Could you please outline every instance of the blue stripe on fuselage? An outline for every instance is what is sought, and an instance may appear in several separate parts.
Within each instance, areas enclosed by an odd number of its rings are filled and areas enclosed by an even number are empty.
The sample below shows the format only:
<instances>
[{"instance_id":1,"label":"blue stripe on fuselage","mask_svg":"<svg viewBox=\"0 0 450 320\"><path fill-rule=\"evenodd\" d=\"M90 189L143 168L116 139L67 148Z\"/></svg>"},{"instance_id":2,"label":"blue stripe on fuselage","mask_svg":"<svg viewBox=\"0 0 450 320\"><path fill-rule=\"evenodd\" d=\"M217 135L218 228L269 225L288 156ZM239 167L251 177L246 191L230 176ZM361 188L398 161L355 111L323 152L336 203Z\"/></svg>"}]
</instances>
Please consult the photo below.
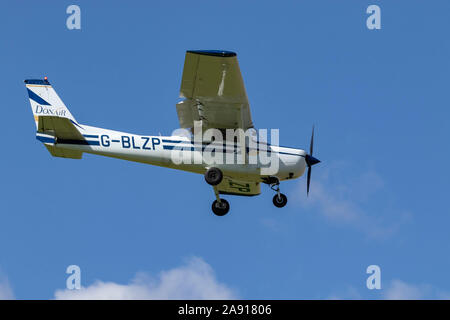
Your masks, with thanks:
<instances>
[{"instance_id":1,"label":"blue stripe on fuselage","mask_svg":"<svg viewBox=\"0 0 450 320\"><path fill-rule=\"evenodd\" d=\"M58 139L57 142L57 144L62 144L81 145L91 145L98 146L100 145L99 141L78 140L73 139Z\"/></svg>"},{"instance_id":2,"label":"blue stripe on fuselage","mask_svg":"<svg viewBox=\"0 0 450 320\"><path fill-rule=\"evenodd\" d=\"M209 146L210 148L215 150L224 152L224 149L226 152L227 148L225 147L220 148L220 145L217 146L211 145L208 143L204 143L204 145L202 149L198 144L194 146L194 144L191 144L185 141L182 141L186 143L179 143L176 145L163 145L164 150L172 150L175 148L179 149L177 150L190 151L203 151L205 150L205 146ZM304 155L291 153L287 152L261 149L250 149L250 151L257 151L262 152L266 151L268 153L276 153L286 155L290 155L295 156L304 157ZM233 151L230 147L229 152ZM238 147L234 144L234 148ZM162 142L166 141L168 140L162 140L164 141ZM223 150L218 150L221 148ZM249 151L247 147L247 152Z\"/></svg>"},{"instance_id":3,"label":"blue stripe on fuselage","mask_svg":"<svg viewBox=\"0 0 450 320\"><path fill-rule=\"evenodd\" d=\"M57 144L63 144L82 145L92 145L96 146L100 145L99 141L78 140L72 139L58 139ZM44 143L55 143L55 138L53 137L48 137L44 136L36 135L36 139Z\"/></svg>"}]
</instances>

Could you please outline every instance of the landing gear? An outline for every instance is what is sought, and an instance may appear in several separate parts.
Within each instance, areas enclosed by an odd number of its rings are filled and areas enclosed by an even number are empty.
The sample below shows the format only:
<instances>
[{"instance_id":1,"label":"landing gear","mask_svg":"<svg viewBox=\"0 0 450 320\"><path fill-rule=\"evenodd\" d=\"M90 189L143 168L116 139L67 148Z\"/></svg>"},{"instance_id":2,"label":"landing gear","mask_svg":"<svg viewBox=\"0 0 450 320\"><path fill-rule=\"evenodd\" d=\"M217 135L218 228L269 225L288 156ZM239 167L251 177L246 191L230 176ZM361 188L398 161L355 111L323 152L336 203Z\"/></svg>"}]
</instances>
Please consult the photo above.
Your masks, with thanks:
<instances>
[{"instance_id":1,"label":"landing gear","mask_svg":"<svg viewBox=\"0 0 450 320\"><path fill-rule=\"evenodd\" d=\"M287 199L286 195L282 194L280 191L280 186L279 188L280 183L278 178L274 177L269 177L271 178L269 181L271 189L275 191L277 193L273 198L273 203L276 207L280 208L284 207L287 203Z\"/></svg>"},{"instance_id":2,"label":"landing gear","mask_svg":"<svg viewBox=\"0 0 450 320\"><path fill-rule=\"evenodd\" d=\"M284 194L280 193L278 194L276 194L273 198L273 203L276 207L280 208L284 207L287 203L287 198Z\"/></svg>"},{"instance_id":3,"label":"landing gear","mask_svg":"<svg viewBox=\"0 0 450 320\"><path fill-rule=\"evenodd\" d=\"M227 214L229 212L230 206L228 202L224 199L220 199L220 202L217 201L219 200L214 200L214 202L212 204L212 210L216 216L223 216Z\"/></svg>"},{"instance_id":4,"label":"landing gear","mask_svg":"<svg viewBox=\"0 0 450 320\"><path fill-rule=\"evenodd\" d=\"M229 212L230 206L227 200L223 199L220 198L220 195L217 186L213 186L214 191L216 198L217 199L213 201L212 206L212 210L215 215L219 216L223 216L227 214Z\"/></svg>"},{"instance_id":5,"label":"landing gear","mask_svg":"<svg viewBox=\"0 0 450 320\"><path fill-rule=\"evenodd\" d=\"M217 168L213 167L207 170L204 176L207 183L213 186L220 184L223 178L223 174L221 170Z\"/></svg>"}]
</instances>

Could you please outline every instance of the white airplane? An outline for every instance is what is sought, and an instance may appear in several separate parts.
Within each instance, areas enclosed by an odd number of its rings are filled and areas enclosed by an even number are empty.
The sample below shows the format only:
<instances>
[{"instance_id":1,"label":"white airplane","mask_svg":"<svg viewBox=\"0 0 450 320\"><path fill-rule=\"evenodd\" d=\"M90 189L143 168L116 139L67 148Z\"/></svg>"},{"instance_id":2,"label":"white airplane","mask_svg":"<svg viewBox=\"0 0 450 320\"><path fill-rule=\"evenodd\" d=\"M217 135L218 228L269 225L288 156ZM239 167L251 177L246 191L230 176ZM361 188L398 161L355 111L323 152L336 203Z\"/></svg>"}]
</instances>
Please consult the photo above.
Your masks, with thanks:
<instances>
[{"instance_id":1,"label":"white airplane","mask_svg":"<svg viewBox=\"0 0 450 320\"><path fill-rule=\"evenodd\" d=\"M314 127L312 134L309 154L301 149L285 147L259 142L252 136L250 140L241 134L253 128L248 101L236 54L229 51L203 50L186 52L180 95L184 99L176 105L180 128L190 129L194 134L194 138L183 135L163 136L145 136L94 127L78 123L50 84L47 78L26 80L25 82L37 130L36 138L43 143L52 156L75 159L81 159L83 153L89 153L203 174L207 183L213 187L216 199L212 205L212 211L220 217L228 213L230 204L219 195L255 196L260 194L260 183L268 184L276 192L272 203L277 207L285 207L288 198L280 192L280 181L299 178L308 166L307 183L307 193L309 193L311 174L311 167L321 161L312 156L313 150ZM195 130L199 123L201 128L200 134L206 133L208 129L216 128L222 133L227 132L231 129L242 129L238 134L224 141L215 140L215 137L197 140ZM212 151L213 156L232 154L233 162L213 163L206 161L204 152L208 146L215 146ZM269 154L272 161L277 161L277 172L270 174L263 170L266 165L257 156L263 152ZM197 161L192 162L174 163L174 150L181 150L180 155L188 159L196 156ZM252 147L250 141L257 142L256 147ZM250 161L255 156L259 159Z\"/></svg>"}]
</instances>

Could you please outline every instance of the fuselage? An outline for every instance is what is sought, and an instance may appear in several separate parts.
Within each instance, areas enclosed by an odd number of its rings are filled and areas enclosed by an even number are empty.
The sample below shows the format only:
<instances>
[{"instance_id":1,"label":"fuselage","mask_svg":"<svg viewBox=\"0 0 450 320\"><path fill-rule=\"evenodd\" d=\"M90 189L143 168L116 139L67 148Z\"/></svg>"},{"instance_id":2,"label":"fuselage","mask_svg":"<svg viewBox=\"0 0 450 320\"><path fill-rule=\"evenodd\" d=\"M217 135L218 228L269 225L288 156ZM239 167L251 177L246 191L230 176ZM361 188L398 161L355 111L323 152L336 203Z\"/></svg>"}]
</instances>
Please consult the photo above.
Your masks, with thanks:
<instances>
[{"instance_id":1,"label":"fuselage","mask_svg":"<svg viewBox=\"0 0 450 320\"><path fill-rule=\"evenodd\" d=\"M85 140L54 139L55 147L111 157L202 174L210 167L219 167L224 173L251 181L260 182L266 177L274 176L281 180L294 179L299 177L304 173L306 166L305 158L306 152L301 149L269 145L263 148L256 146L249 146L242 150L237 144L224 142L220 144L194 141L189 138L181 136L156 136L140 135L77 124L80 128ZM52 137L38 133L37 138L42 141L52 142ZM241 155L245 154L245 158Z\"/></svg>"}]
</instances>

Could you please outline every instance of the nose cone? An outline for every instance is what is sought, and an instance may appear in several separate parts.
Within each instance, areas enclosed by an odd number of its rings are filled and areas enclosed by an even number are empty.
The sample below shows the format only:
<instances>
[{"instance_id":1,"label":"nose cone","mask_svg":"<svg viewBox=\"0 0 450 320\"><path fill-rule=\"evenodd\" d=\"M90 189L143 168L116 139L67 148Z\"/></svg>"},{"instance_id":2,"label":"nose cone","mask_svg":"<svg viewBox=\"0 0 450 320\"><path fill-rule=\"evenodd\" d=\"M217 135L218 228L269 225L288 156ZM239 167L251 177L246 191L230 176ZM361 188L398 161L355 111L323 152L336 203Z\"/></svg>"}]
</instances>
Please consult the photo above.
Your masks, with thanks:
<instances>
[{"instance_id":1,"label":"nose cone","mask_svg":"<svg viewBox=\"0 0 450 320\"><path fill-rule=\"evenodd\" d=\"M306 155L305 158L305 160L308 166L310 167L318 163L320 163L320 159L319 161L318 159L313 157L314 156Z\"/></svg>"}]
</instances>

